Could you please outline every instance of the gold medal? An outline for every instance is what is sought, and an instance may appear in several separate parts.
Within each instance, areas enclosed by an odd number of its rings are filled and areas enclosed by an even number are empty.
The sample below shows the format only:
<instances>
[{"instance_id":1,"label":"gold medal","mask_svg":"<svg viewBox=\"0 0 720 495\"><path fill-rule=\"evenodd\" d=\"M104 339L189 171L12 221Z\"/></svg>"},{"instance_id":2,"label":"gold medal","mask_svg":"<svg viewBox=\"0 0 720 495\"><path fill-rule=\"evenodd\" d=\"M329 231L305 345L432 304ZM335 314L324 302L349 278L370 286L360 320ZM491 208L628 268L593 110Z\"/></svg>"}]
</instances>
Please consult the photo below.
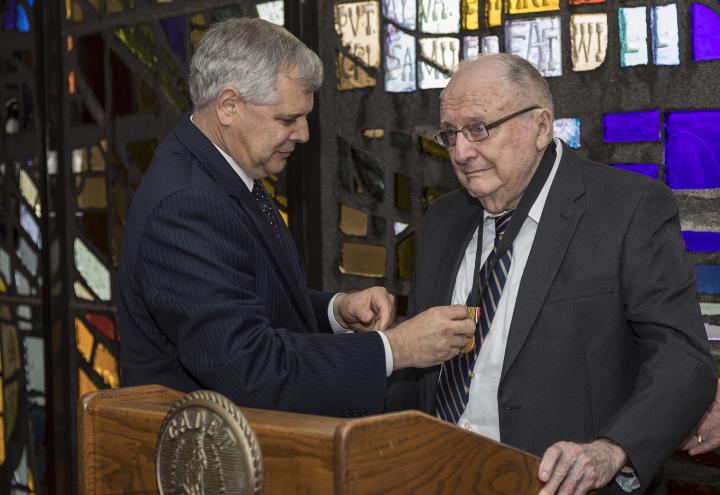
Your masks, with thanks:
<instances>
[{"instance_id":1,"label":"gold medal","mask_svg":"<svg viewBox=\"0 0 720 495\"><path fill-rule=\"evenodd\" d=\"M480 316L480 307L467 307L468 314L468 318L472 320L475 324L477 326ZM475 344L475 339L474 335L467 337L467 341L465 345L461 350L460 353L463 354L471 352L474 348Z\"/></svg>"}]
</instances>

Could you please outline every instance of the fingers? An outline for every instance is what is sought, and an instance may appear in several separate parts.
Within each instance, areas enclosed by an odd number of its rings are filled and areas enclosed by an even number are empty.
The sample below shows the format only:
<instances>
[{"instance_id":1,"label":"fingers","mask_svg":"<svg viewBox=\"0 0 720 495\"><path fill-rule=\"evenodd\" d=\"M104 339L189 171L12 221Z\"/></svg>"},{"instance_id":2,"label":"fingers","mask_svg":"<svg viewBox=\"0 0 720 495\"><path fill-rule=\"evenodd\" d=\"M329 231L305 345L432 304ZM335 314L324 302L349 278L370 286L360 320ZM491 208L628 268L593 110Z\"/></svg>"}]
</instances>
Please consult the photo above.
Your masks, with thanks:
<instances>
[{"instance_id":1,"label":"fingers","mask_svg":"<svg viewBox=\"0 0 720 495\"><path fill-rule=\"evenodd\" d=\"M588 444L578 444L570 442L558 442L547 449L539 467L538 478L546 483L540 493L542 495L581 495L605 485L610 482L626 459L624 451L618 446L604 439L600 439Z\"/></svg>"},{"instance_id":2,"label":"fingers","mask_svg":"<svg viewBox=\"0 0 720 495\"><path fill-rule=\"evenodd\" d=\"M381 290L385 293L373 301L373 305L376 321L375 330L383 330L389 327L389 326L395 318L395 297L383 289Z\"/></svg>"}]
</instances>

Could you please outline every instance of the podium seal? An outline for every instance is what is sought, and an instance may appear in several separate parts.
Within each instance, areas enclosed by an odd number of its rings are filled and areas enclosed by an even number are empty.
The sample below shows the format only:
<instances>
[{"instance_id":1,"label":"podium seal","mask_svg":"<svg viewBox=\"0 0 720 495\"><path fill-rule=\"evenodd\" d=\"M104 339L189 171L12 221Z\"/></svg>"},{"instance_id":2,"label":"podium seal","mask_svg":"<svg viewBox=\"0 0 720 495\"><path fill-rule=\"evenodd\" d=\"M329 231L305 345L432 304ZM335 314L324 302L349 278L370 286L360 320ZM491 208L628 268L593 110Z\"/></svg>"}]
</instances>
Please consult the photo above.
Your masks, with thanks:
<instances>
[{"instance_id":1,"label":"podium seal","mask_svg":"<svg viewBox=\"0 0 720 495\"><path fill-rule=\"evenodd\" d=\"M188 393L174 405L165 417L158 436L156 463L157 484L161 495L207 495L216 494L239 495L254 495L263 493L263 480L262 457L255 435L239 408L225 396L215 392L202 390Z\"/></svg>"}]
</instances>

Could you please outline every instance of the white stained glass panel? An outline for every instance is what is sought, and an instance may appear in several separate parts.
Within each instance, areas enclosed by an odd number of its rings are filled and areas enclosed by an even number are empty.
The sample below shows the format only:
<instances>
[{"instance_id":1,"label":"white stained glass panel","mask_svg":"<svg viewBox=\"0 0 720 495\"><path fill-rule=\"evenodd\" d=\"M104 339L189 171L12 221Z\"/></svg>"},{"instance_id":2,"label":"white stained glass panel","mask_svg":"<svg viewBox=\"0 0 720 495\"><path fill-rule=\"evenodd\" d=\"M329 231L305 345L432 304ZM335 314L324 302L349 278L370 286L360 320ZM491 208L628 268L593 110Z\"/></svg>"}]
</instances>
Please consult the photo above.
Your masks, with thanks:
<instances>
[{"instance_id":1,"label":"white stained glass panel","mask_svg":"<svg viewBox=\"0 0 720 495\"><path fill-rule=\"evenodd\" d=\"M646 7L631 7L629 8L620 8L618 12L620 44L621 58L621 66L624 67L648 64L648 59L647 40Z\"/></svg>"},{"instance_id":2,"label":"white stained glass panel","mask_svg":"<svg viewBox=\"0 0 720 495\"><path fill-rule=\"evenodd\" d=\"M41 217L41 208L38 189L31 177L24 169L20 169L19 180L20 191L27 202L37 217Z\"/></svg>"},{"instance_id":3,"label":"white stained glass panel","mask_svg":"<svg viewBox=\"0 0 720 495\"><path fill-rule=\"evenodd\" d=\"M421 53L421 57L430 60L437 66L447 71L447 74L442 72L432 65L419 60L418 67L419 72L418 79L418 85L421 89L444 88L447 84L450 78L450 74L455 68L459 62L459 42L458 38L441 37L439 38L422 38L419 40Z\"/></svg>"},{"instance_id":4,"label":"white stained glass panel","mask_svg":"<svg viewBox=\"0 0 720 495\"><path fill-rule=\"evenodd\" d=\"M468 60L477 57L480 49L479 46L480 41L478 36L465 36L463 39L463 60Z\"/></svg>"},{"instance_id":5,"label":"white stained glass panel","mask_svg":"<svg viewBox=\"0 0 720 495\"><path fill-rule=\"evenodd\" d=\"M401 234L408 228L409 224L402 222L395 222L393 227L394 229L394 233L396 236Z\"/></svg>"},{"instance_id":6,"label":"white stained glass panel","mask_svg":"<svg viewBox=\"0 0 720 495\"><path fill-rule=\"evenodd\" d=\"M411 92L417 90L416 71L416 57L415 38L400 31L391 24L386 24L385 35L385 90L388 92Z\"/></svg>"},{"instance_id":7,"label":"white stained glass panel","mask_svg":"<svg viewBox=\"0 0 720 495\"><path fill-rule=\"evenodd\" d=\"M335 8L335 29L341 39L341 44L367 66L377 68L380 64L380 20L379 3L375 1L360 2L337 4Z\"/></svg>"},{"instance_id":8,"label":"white stained glass panel","mask_svg":"<svg viewBox=\"0 0 720 495\"><path fill-rule=\"evenodd\" d=\"M561 36L559 15L549 17L539 17L531 19L506 21L505 26L505 34L506 52L517 55L531 62L544 77L553 77L562 75Z\"/></svg>"},{"instance_id":9,"label":"white stained glass panel","mask_svg":"<svg viewBox=\"0 0 720 495\"><path fill-rule=\"evenodd\" d=\"M416 0L382 0L383 16L388 19L410 30L416 30L416 16L417 18Z\"/></svg>"},{"instance_id":10,"label":"white stained glass panel","mask_svg":"<svg viewBox=\"0 0 720 495\"><path fill-rule=\"evenodd\" d=\"M588 71L593 70L600 66L604 61L606 56L608 37L607 14L601 13L593 14L578 14L570 16L570 30L571 58L574 71Z\"/></svg>"},{"instance_id":11,"label":"white stained glass panel","mask_svg":"<svg viewBox=\"0 0 720 495\"><path fill-rule=\"evenodd\" d=\"M499 46L499 38L496 36L485 36L482 38L481 49L482 53L485 54L500 53Z\"/></svg>"},{"instance_id":12,"label":"white stained glass panel","mask_svg":"<svg viewBox=\"0 0 720 495\"><path fill-rule=\"evenodd\" d=\"M16 289L18 295L25 295L23 296L31 295L31 289L30 284L28 280L20 271L16 270L14 274L15 283ZM33 289L32 292L36 292Z\"/></svg>"},{"instance_id":13,"label":"white stained glass panel","mask_svg":"<svg viewBox=\"0 0 720 495\"><path fill-rule=\"evenodd\" d=\"M679 65L679 40L677 10L677 4L669 4L653 6L651 12L653 59L654 64L659 65Z\"/></svg>"},{"instance_id":14,"label":"white stained glass panel","mask_svg":"<svg viewBox=\"0 0 720 495\"><path fill-rule=\"evenodd\" d=\"M78 271L92 291L103 301L109 301L111 297L110 280L110 275L109 271L104 265L89 249L81 239L76 238L74 242L75 262Z\"/></svg>"},{"instance_id":15,"label":"white stained glass panel","mask_svg":"<svg viewBox=\"0 0 720 495\"><path fill-rule=\"evenodd\" d=\"M281 26L284 26L284 0L278 0L256 4L259 18Z\"/></svg>"},{"instance_id":16,"label":"white stained glass panel","mask_svg":"<svg viewBox=\"0 0 720 495\"><path fill-rule=\"evenodd\" d=\"M418 0L418 23L420 31L426 33L441 34L458 33L460 26L460 2L457 0Z\"/></svg>"},{"instance_id":17,"label":"white stained glass panel","mask_svg":"<svg viewBox=\"0 0 720 495\"><path fill-rule=\"evenodd\" d=\"M4 249L0 248L0 272L7 283L11 283L10 268L10 258L8 253Z\"/></svg>"},{"instance_id":18,"label":"white stained glass panel","mask_svg":"<svg viewBox=\"0 0 720 495\"><path fill-rule=\"evenodd\" d=\"M581 147L580 118L562 118L555 120L553 126L554 132L554 136L563 140L569 146L576 149Z\"/></svg>"}]
</instances>

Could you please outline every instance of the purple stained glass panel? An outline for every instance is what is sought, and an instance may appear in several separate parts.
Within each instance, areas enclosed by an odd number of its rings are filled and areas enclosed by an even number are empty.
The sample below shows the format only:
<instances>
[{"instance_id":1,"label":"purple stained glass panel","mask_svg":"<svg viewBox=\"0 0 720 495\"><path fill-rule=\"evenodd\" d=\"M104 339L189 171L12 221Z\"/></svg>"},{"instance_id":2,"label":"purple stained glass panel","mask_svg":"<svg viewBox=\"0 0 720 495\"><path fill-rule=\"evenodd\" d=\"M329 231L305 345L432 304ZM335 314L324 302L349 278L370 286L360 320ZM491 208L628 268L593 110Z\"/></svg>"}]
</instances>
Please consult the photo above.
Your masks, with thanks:
<instances>
[{"instance_id":1,"label":"purple stained glass panel","mask_svg":"<svg viewBox=\"0 0 720 495\"><path fill-rule=\"evenodd\" d=\"M660 110L656 110L620 113L609 113L603 115L603 134L605 142L630 142L653 141L660 141Z\"/></svg>"},{"instance_id":2,"label":"purple stained glass panel","mask_svg":"<svg viewBox=\"0 0 720 495\"><path fill-rule=\"evenodd\" d=\"M708 7L699 3L693 3L691 7L691 12L692 24L691 31L693 51L693 57L695 61L710 60L716 60L720 59L720 15Z\"/></svg>"},{"instance_id":3,"label":"purple stained glass panel","mask_svg":"<svg viewBox=\"0 0 720 495\"><path fill-rule=\"evenodd\" d=\"M720 110L702 110L700 111L682 111L668 112L666 120L666 142L665 149L667 182L672 189L700 189L720 187L720 126Z\"/></svg>"},{"instance_id":4,"label":"purple stained glass panel","mask_svg":"<svg viewBox=\"0 0 720 495\"><path fill-rule=\"evenodd\" d=\"M689 252L720 252L720 232L707 232L687 231L683 231L682 234Z\"/></svg>"},{"instance_id":5,"label":"purple stained glass panel","mask_svg":"<svg viewBox=\"0 0 720 495\"><path fill-rule=\"evenodd\" d=\"M3 29L10 30L15 30L17 21L17 0L9 0L6 7L6 11L5 18L3 24Z\"/></svg>"},{"instance_id":6,"label":"purple stained glass panel","mask_svg":"<svg viewBox=\"0 0 720 495\"><path fill-rule=\"evenodd\" d=\"M638 173L645 175L653 179L658 179L658 165L650 163L622 163L620 164L611 164L613 167Z\"/></svg>"},{"instance_id":7,"label":"purple stained glass panel","mask_svg":"<svg viewBox=\"0 0 720 495\"><path fill-rule=\"evenodd\" d=\"M185 16L178 16L161 20L162 25L167 38L170 45L182 60L185 61L187 56L185 43L186 35L186 31Z\"/></svg>"}]
</instances>

